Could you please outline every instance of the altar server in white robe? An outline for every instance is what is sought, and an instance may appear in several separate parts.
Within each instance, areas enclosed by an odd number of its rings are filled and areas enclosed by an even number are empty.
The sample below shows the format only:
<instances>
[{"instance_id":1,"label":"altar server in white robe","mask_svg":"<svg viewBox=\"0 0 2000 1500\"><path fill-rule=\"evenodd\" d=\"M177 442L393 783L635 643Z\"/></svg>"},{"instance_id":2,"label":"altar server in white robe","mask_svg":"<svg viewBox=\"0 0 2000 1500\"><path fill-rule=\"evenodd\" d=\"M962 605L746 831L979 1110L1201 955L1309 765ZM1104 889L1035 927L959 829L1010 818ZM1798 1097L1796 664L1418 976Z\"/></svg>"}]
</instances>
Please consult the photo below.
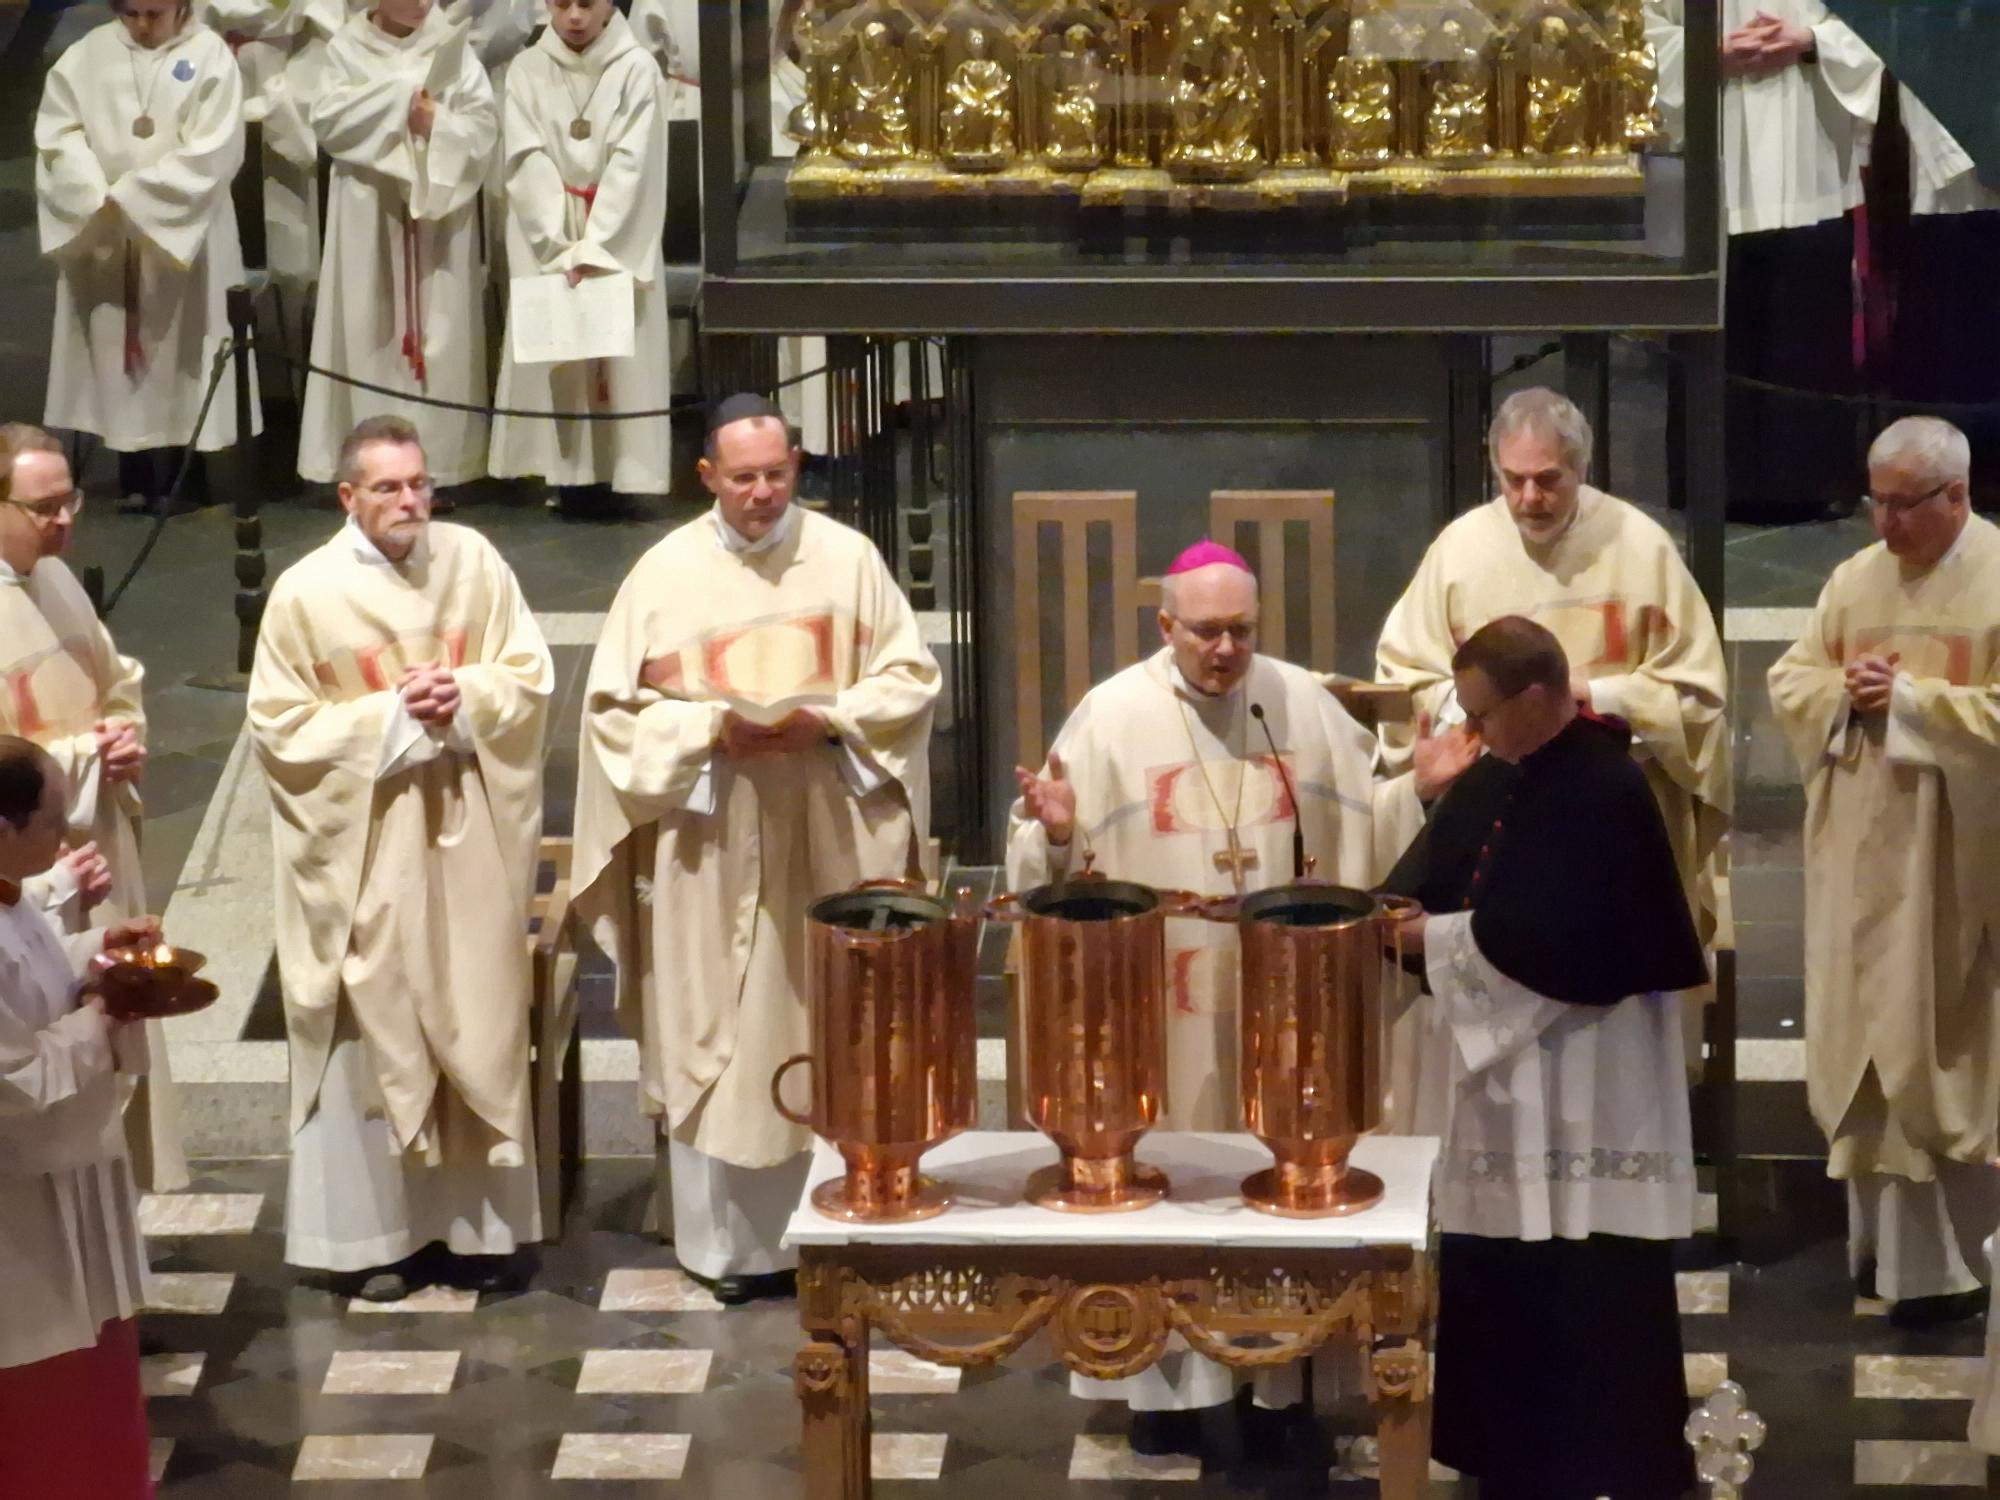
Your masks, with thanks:
<instances>
[{"instance_id":1,"label":"altar server in white robe","mask_svg":"<svg viewBox=\"0 0 2000 1500\"><path fill-rule=\"evenodd\" d=\"M699 119L700 108L699 44L697 0L633 0L628 20L643 47L653 56L664 78L666 89L666 117L670 120Z\"/></svg>"},{"instance_id":2,"label":"altar server in white robe","mask_svg":"<svg viewBox=\"0 0 2000 1500\"><path fill-rule=\"evenodd\" d=\"M1853 211L1862 200L1867 138L1876 116L1885 68L1871 48L1821 0L1720 0L1723 196L1729 237L1724 322L1729 373L1806 390L1843 394L1855 391L1852 322ZM1731 514L1795 517L1851 502L1861 478L1846 405L1734 385L1729 391L1725 437ZM1659 103L1672 137L1682 134L1686 112L1684 0L1646 0L1648 31L1659 59Z\"/></svg>"},{"instance_id":3,"label":"altar server in white robe","mask_svg":"<svg viewBox=\"0 0 2000 1500\"><path fill-rule=\"evenodd\" d=\"M349 19L328 47L326 85L312 104L309 123L318 145L333 161L312 358L319 367L401 392L479 405L489 398L478 218L479 191L498 140L498 114L491 86L461 23L426 0L382 0L376 11ZM489 433L485 416L403 402L315 375L308 382L300 442L299 473L310 481L333 481L343 438L365 414L394 414L423 424L433 483L441 487L464 483L485 473Z\"/></svg>"},{"instance_id":4,"label":"altar server in white robe","mask_svg":"<svg viewBox=\"0 0 2000 1500\"><path fill-rule=\"evenodd\" d=\"M1459 718L1450 663L1456 648L1488 621L1509 614L1526 615L1554 633L1564 646L1579 704L1631 726L1634 754L1662 811L1690 907L1705 941L1713 936L1717 920L1713 870L1733 800L1726 708L1726 666L1713 614L1667 531L1635 507L1583 483L1591 461L1593 433L1578 407L1557 392L1534 387L1509 395L1492 418L1487 447L1500 494L1449 524L1433 543L1383 625L1377 648L1377 679L1411 689L1416 709L1449 724ZM1414 1007L1395 1023L1391 1062L1394 1129L1407 1133L1440 1134L1447 1100L1441 1079L1425 1071L1425 1061L1441 1055L1425 1038L1438 1021L1436 1008ZM1383 762L1392 772L1407 764L1409 730L1392 724L1383 730ZM1698 1007L1684 1009L1688 1056L1698 1058Z\"/></svg>"},{"instance_id":5,"label":"altar server in white robe","mask_svg":"<svg viewBox=\"0 0 2000 1500\"><path fill-rule=\"evenodd\" d=\"M1851 1264L1900 1323L1918 1325L1976 1313L1986 1275L1982 1243L2000 1217L2000 1185L1989 1163L2000 1153L2000 672L2000 529L1969 511L1969 446L1959 430L1935 418L1909 417L1887 427L1870 449L1870 508L1880 540L1840 565L1826 583L1805 633L1769 672L1773 707L1806 783L1805 1031L1809 1106L1830 1144L1829 1175L1848 1184Z\"/></svg>"},{"instance_id":6,"label":"altar server in white robe","mask_svg":"<svg viewBox=\"0 0 2000 1500\"><path fill-rule=\"evenodd\" d=\"M616 595L590 670L584 707L573 870L579 908L617 967L620 1018L639 1041L641 1106L668 1139L675 1251L683 1267L728 1304L789 1291L797 1254L779 1243L803 1188L811 1136L772 1107L772 1077L780 1062L810 1047L804 995L804 912L810 901L863 880L914 874L929 822L928 739L940 675L908 603L875 547L857 531L792 504L799 454L778 408L760 395L727 398L714 412L700 475L716 498L715 510L672 531L641 559Z\"/></svg>"},{"instance_id":7,"label":"altar server in white robe","mask_svg":"<svg viewBox=\"0 0 2000 1500\"><path fill-rule=\"evenodd\" d=\"M662 268L661 230L666 210L666 134L660 73L609 0L549 0L550 26L510 70L504 112L509 261L516 274L563 275L573 287L586 277L621 273L632 277L636 336L631 356L553 364L519 364L510 343L503 350L497 404L504 408L616 412L666 409L670 399L669 318ZM540 475L555 485L565 513L583 514L609 497L604 492L663 494L671 489L671 428L665 419L561 422L502 416L495 421L490 469L495 476Z\"/></svg>"},{"instance_id":8,"label":"altar server in white robe","mask_svg":"<svg viewBox=\"0 0 2000 1500\"><path fill-rule=\"evenodd\" d=\"M102 999L81 982L90 958L114 945L158 940L158 923L150 917L62 940L22 889L47 870L64 842L69 786L52 757L26 739L0 734L0 1283L7 1288L8 1312L0 1321L0 1494L97 1500L150 1500L149 1447L135 1317L149 1290L134 1184L118 1125L121 1078L146 1069L144 1029L108 1018Z\"/></svg>"},{"instance_id":9,"label":"altar server in white robe","mask_svg":"<svg viewBox=\"0 0 2000 1500\"><path fill-rule=\"evenodd\" d=\"M72 794L67 837L72 853L30 886L32 896L66 930L136 918L147 908L138 840L143 811L139 785L147 759L142 665L120 652L62 557L69 547L82 503L60 442L37 427L0 425L0 732L32 739L54 757ZM156 1191L177 1191L188 1184L181 1125L160 1021L146 1023L153 1060L152 1072L126 1080L131 1153L143 1183ZM95 888L78 890L78 875Z\"/></svg>"},{"instance_id":10,"label":"altar server in white robe","mask_svg":"<svg viewBox=\"0 0 2000 1500\"><path fill-rule=\"evenodd\" d=\"M250 728L274 801L278 950L291 1054L293 1144L287 1202L287 1260L331 1272L370 1300L396 1300L414 1279L406 1258L439 1241L452 1256L476 1259L442 1268L449 1277L503 1285L511 1269L496 1259L541 1236L528 1095L530 973L525 941L539 839L543 729L552 673L548 651L509 567L475 531L429 521L431 486L415 429L388 416L359 425L341 454L343 529L278 578L262 626L249 694Z\"/></svg>"},{"instance_id":11,"label":"altar server in white robe","mask_svg":"<svg viewBox=\"0 0 2000 1500\"><path fill-rule=\"evenodd\" d=\"M225 290L242 279L240 248L230 186L243 158L242 81L227 46L178 0L122 0L116 20L92 31L62 53L49 73L34 127L40 248L56 262L57 290L45 419L49 426L94 433L120 455L121 491L150 504L164 496L183 448L212 452L238 442L235 404L224 392L196 427L216 351L228 336Z\"/></svg>"},{"instance_id":12,"label":"altar server in white robe","mask_svg":"<svg viewBox=\"0 0 2000 1500\"><path fill-rule=\"evenodd\" d=\"M1439 1011L1454 1097L1435 1186L1440 1245L1433 1455L1479 1482L1480 1500L1683 1500L1695 1477L1682 1430L1687 1408L1671 1242L1692 1235L1695 1177L1679 1040L1678 992L1701 982L1707 969L1658 808L1630 754L1626 724L1579 708L1568 688L1571 667L1554 635L1531 620L1509 615L1476 630L1453 657L1457 694L1488 753L1444 797L1390 885L1418 896L1429 915L1405 931L1423 954L1430 995L1418 1003Z\"/></svg>"},{"instance_id":13,"label":"altar server in white robe","mask_svg":"<svg viewBox=\"0 0 2000 1500\"><path fill-rule=\"evenodd\" d=\"M1008 887L1018 892L1077 872L1088 855L1103 876L1214 896L1243 894L1294 879L1294 831L1320 877L1359 889L1375 885L1421 826L1423 801L1438 794L1477 754L1468 735L1421 740L1413 771L1379 783L1372 776L1376 745L1312 672L1257 653L1258 587L1246 561L1226 546L1203 541L1182 552L1165 576L1158 652L1094 687L1071 712L1039 772L1016 768L1021 795L1009 814ZM1164 1125L1175 1130L1233 1131L1243 1128L1237 1086L1238 942L1233 924L1170 918L1166 938L1168 1082ZM1229 1369L1192 1352L1177 1338L1155 1367L1118 1382L1072 1376L1072 1390L1085 1397L1125 1399L1135 1412L1133 1444L1142 1453L1195 1452L1202 1442L1198 1411L1229 1401L1236 1381ZM1297 1369L1287 1365L1258 1382L1258 1399L1269 1408L1298 1401Z\"/></svg>"}]
</instances>

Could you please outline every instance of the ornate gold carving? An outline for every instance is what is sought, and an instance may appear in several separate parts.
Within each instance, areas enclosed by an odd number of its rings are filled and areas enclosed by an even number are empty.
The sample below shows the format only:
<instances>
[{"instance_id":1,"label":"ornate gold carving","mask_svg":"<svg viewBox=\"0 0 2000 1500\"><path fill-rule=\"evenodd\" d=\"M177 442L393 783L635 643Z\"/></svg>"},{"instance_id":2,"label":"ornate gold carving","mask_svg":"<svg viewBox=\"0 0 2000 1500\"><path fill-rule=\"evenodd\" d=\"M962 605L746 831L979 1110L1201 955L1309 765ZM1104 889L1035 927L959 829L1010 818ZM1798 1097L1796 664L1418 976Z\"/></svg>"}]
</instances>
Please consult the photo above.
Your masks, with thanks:
<instances>
[{"instance_id":1,"label":"ornate gold carving","mask_svg":"<svg viewBox=\"0 0 2000 1500\"><path fill-rule=\"evenodd\" d=\"M835 1401L843 1399L847 1392L847 1353L840 1345L815 1341L803 1345L795 1356L793 1373L795 1390L802 1401L814 1396L830 1398Z\"/></svg>"},{"instance_id":2,"label":"ornate gold carving","mask_svg":"<svg viewBox=\"0 0 2000 1500\"><path fill-rule=\"evenodd\" d=\"M1377 1401L1403 1401L1421 1403L1429 1400L1429 1357L1422 1343L1409 1339L1398 1345L1386 1345L1373 1350L1367 1369L1370 1400Z\"/></svg>"},{"instance_id":3,"label":"ornate gold carving","mask_svg":"<svg viewBox=\"0 0 2000 1500\"><path fill-rule=\"evenodd\" d=\"M1090 1284L1073 1288L1062 1301L1053 1330L1065 1363L1080 1374L1111 1380L1135 1374L1153 1364L1163 1352L1168 1332L1168 1312L1158 1282L1135 1285Z\"/></svg>"},{"instance_id":4,"label":"ornate gold carving","mask_svg":"<svg viewBox=\"0 0 2000 1500\"><path fill-rule=\"evenodd\" d=\"M927 1270L906 1276L879 1288L859 1279L849 1282L845 1306L912 1355L938 1364L962 1366L993 1362L1011 1355L1048 1322L1064 1293L1061 1281L992 1275L970 1270ZM985 1334L972 1342L942 1342L945 1332Z\"/></svg>"}]
</instances>

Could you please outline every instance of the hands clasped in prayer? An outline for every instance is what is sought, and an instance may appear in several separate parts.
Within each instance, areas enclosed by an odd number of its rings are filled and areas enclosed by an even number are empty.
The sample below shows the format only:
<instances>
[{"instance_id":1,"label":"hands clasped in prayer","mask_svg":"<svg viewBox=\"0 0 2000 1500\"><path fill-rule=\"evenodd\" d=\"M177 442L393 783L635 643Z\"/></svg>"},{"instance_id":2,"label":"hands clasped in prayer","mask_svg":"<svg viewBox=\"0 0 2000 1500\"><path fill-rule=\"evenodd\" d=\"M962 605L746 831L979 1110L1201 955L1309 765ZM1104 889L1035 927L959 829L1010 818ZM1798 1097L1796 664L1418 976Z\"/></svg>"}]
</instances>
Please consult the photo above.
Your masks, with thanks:
<instances>
[{"instance_id":1,"label":"hands clasped in prayer","mask_svg":"<svg viewBox=\"0 0 2000 1500\"><path fill-rule=\"evenodd\" d=\"M461 694L451 670L444 666L424 665L407 668L399 681L398 688L407 711L418 722L442 731L449 728L461 702Z\"/></svg>"},{"instance_id":2,"label":"hands clasped in prayer","mask_svg":"<svg viewBox=\"0 0 2000 1500\"><path fill-rule=\"evenodd\" d=\"M1755 78L1770 75L1796 63L1813 48L1816 39L1811 29L1796 22L1779 19L1759 10L1747 24L1728 35L1723 42L1721 57L1723 71L1726 76Z\"/></svg>"},{"instance_id":3,"label":"hands clasped in prayer","mask_svg":"<svg viewBox=\"0 0 2000 1500\"><path fill-rule=\"evenodd\" d=\"M805 752L825 743L831 734L826 719L814 709L798 708L774 725L761 725L732 711L725 713L715 744L725 753L734 757Z\"/></svg>"},{"instance_id":4,"label":"hands clasped in prayer","mask_svg":"<svg viewBox=\"0 0 2000 1500\"><path fill-rule=\"evenodd\" d=\"M1857 657L1846 665L1844 672L1845 687L1853 708L1860 713L1885 712L1890 702L1899 668L1900 654L1892 652L1886 655L1868 654Z\"/></svg>"}]
</instances>

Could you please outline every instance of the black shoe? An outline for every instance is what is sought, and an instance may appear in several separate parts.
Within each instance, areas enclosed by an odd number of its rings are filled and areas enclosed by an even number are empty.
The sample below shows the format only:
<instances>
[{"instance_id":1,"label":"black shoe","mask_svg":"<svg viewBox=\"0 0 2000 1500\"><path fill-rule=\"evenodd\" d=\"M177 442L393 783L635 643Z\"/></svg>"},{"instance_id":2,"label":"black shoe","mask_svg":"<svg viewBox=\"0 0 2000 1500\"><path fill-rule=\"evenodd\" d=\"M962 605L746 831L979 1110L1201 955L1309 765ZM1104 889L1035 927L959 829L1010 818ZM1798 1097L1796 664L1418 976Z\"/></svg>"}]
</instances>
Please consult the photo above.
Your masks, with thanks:
<instances>
[{"instance_id":1,"label":"black shoe","mask_svg":"<svg viewBox=\"0 0 2000 1500\"><path fill-rule=\"evenodd\" d=\"M773 1273L741 1275L728 1275L712 1278L688 1271L689 1278L709 1291L723 1306L740 1306L755 1300L796 1297L796 1270L787 1270Z\"/></svg>"},{"instance_id":2,"label":"black shoe","mask_svg":"<svg viewBox=\"0 0 2000 1500\"><path fill-rule=\"evenodd\" d=\"M1288 1466L1311 1428L1304 1402L1277 1409L1258 1406L1246 1391L1236 1407L1241 1449L1246 1465L1256 1468L1280 1468Z\"/></svg>"},{"instance_id":3,"label":"black shoe","mask_svg":"<svg viewBox=\"0 0 2000 1500\"><path fill-rule=\"evenodd\" d=\"M450 1255L446 1274L439 1278L455 1288L487 1294L511 1293L525 1290L531 1278L531 1272L520 1253L502 1255Z\"/></svg>"},{"instance_id":4,"label":"black shoe","mask_svg":"<svg viewBox=\"0 0 2000 1500\"><path fill-rule=\"evenodd\" d=\"M401 1301L408 1297L415 1287L399 1265L347 1273L336 1273L329 1278L332 1290L338 1295L374 1303L388 1303Z\"/></svg>"},{"instance_id":5,"label":"black shoe","mask_svg":"<svg viewBox=\"0 0 2000 1500\"><path fill-rule=\"evenodd\" d=\"M1981 1316L1987 1311L1990 1293L1983 1287L1966 1292L1899 1300L1892 1304L1888 1316L1892 1325L1901 1329L1919 1329L1936 1327Z\"/></svg>"},{"instance_id":6,"label":"black shoe","mask_svg":"<svg viewBox=\"0 0 2000 1500\"><path fill-rule=\"evenodd\" d=\"M1133 1411L1131 1419L1130 1446L1134 1453L1144 1457L1163 1457L1171 1455L1200 1456L1202 1449L1201 1413L1199 1409L1183 1410L1149 1410Z\"/></svg>"},{"instance_id":7,"label":"black shoe","mask_svg":"<svg viewBox=\"0 0 2000 1500\"><path fill-rule=\"evenodd\" d=\"M1879 1300L1877 1289L1877 1261L1872 1257L1864 1261L1854 1279L1856 1296L1869 1301Z\"/></svg>"}]
</instances>

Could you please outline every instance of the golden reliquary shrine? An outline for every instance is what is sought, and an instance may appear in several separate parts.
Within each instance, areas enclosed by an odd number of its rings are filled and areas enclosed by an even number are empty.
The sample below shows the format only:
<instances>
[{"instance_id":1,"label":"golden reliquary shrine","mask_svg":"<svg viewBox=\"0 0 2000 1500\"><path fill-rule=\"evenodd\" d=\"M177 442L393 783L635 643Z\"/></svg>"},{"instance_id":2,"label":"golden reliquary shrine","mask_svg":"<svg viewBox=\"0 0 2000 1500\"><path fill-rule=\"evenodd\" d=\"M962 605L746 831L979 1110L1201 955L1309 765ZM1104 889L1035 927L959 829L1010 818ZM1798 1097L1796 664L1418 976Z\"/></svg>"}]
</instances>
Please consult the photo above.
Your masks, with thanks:
<instances>
[{"instance_id":1,"label":"golden reliquary shrine","mask_svg":"<svg viewBox=\"0 0 2000 1500\"><path fill-rule=\"evenodd\" d=\"M805 98L786 123L799 148L787 181L795 220L868 223L870 206L942 205L942 215L1030 224L1049 208L1163 208L1209 213L1332 210L1355 200L1638 199L1644 190L1640 155L1658 140L1657 66L1638 0L1192 0L1033 4L1033 0L804 0L790 17L788 45L805 75Z\"/></svg>"}]
</instances>

